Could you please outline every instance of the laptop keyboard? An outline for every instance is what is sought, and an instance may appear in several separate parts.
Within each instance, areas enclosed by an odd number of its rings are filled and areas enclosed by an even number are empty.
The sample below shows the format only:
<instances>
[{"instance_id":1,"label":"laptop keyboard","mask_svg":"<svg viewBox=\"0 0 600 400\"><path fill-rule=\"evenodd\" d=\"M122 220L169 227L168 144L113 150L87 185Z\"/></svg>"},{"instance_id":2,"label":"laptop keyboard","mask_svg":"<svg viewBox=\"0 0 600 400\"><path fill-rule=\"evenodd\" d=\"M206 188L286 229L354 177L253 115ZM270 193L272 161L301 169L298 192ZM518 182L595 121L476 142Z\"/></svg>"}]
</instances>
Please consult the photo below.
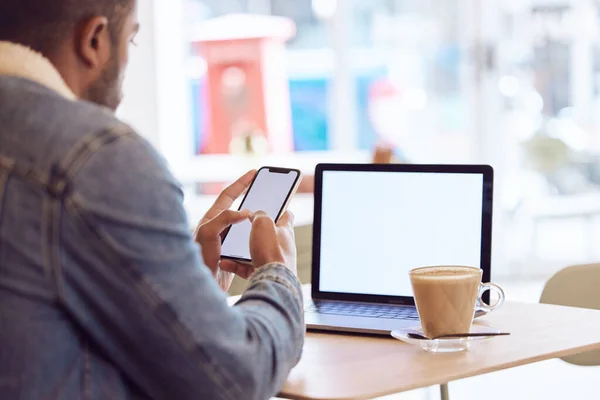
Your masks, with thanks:
<instances>
[{"instance_id":1,"label":"laptop keyboard","mask_svg":"<svg viewBox=\"0 0 600 400\"><path fill-rule=\"evenodd\" d=\"M342 315L390 319L413 320L418 320L418 314L416 308L404 306L393 306L374 304L355 303L337 302L322 301L310 304L305 307L305 311L309 313Z\"/></svg>"}]
</instances>

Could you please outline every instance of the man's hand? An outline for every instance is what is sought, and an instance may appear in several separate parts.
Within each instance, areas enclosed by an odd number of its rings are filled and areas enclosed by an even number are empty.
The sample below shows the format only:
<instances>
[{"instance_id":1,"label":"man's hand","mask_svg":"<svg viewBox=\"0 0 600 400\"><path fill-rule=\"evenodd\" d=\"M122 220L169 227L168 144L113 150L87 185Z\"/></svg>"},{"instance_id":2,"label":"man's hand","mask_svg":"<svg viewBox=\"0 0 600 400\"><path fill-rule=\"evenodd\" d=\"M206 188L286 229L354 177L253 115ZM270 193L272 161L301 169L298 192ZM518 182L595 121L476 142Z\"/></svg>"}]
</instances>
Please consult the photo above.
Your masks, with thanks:
<instances>
[{"instance_id":1,"label":"man's hand","mask_svg":"<svg viewBox=\"0 0 600 400\"><path fill-rule=\"evenodd\" d=\"M281 263L297 275L296 254L296 247L294 238L293 221L293 215L287 211L281 218L275 226L274 221L263 212L258 212L251 217L252 223L252 229L250 239L250 250L253 267L258 268L271 263Z\"/></svg>"},{"instance_id":2,"label":"man's hand","mask_svg":"<svg viewBox=\"0 0 600 400\"><path fill-rule=\"evenodd\" d=\"M237 273L241 276L245 278L252 273L252 267L226 260L220 261L222 235L230 225L241 222L249 218L250 213L246 211L238 212L229 210L235 200L247 191L257 171L253 170L247 173L223 191L201 221L196 230L195 237L196 242L200 244L205 264L210 268L217 281L223 290L227 291L231 285L234 277L233 273Z\"/></svg>"}]
</instances>

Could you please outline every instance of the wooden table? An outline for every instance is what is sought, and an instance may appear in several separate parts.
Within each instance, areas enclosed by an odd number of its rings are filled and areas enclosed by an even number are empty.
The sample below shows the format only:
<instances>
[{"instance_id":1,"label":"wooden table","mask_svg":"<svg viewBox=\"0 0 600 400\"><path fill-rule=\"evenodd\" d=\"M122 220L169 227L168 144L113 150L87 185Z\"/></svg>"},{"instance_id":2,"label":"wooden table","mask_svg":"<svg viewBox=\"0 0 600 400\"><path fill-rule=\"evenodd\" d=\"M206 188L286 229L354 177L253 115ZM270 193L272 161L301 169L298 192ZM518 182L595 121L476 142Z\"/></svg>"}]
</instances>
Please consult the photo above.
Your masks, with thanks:
<instances>
[{"instance_id":1,"label":"wooden table","mask_svg":"<svg viewBox=\"0 0 600 400\"><path fill-rule=\"evenodd\" d=\"M391 338L333 334L307 333L303 356L297 367L293 369L279 396L291 399L368 399L441 384L442 396L447 395L447 383L453 381L555 358L562 357L600 348L600 311L538 304L508 303L501 309L483 318L478 322L511 332L512 336L495 338L475 344L468 352L448 354L433 354Z\"/></svg>"}]
</instances>

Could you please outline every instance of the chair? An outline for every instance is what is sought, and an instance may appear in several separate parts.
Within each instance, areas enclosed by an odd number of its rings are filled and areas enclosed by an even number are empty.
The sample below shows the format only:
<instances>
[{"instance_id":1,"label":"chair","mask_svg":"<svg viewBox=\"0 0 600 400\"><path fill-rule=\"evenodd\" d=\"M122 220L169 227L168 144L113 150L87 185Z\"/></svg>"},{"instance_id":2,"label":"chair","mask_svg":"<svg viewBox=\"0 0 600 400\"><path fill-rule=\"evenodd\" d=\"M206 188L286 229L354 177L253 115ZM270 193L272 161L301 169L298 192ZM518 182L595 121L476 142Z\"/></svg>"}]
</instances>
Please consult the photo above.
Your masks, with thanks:
<instances>
[{"instance_id":1,"label":"chair","mask_svg":"<svg viewBox=\"0 0 600 400\"><path fill-rule=\"evenodd\" d=\"M542 294L540 301L542 303L567 306L592 309L600 309L600 264L589 264L585 265L575 265L562 270L555 275L547 282ZM600 366L600 351L595 351L564 358L563 361L576 365L583 366Z\"/></svg>"}]
</instances>

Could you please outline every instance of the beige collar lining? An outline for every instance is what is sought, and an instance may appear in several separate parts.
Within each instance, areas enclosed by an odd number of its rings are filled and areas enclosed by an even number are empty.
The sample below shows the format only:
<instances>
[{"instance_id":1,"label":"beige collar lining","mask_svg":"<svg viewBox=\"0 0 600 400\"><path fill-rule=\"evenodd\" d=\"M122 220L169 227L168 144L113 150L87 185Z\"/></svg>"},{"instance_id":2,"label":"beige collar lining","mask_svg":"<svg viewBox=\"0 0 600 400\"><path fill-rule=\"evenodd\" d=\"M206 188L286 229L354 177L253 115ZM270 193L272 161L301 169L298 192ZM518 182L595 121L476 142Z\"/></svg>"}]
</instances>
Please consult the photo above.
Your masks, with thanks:
<instances>
[{"instance_id":1,"label":"beige collar lining","mask_svg":"<svg viewBox=\"0 0 600 400\"><path fill-rule=\"evenodd\" d=\"M4 41L0 41L0 75L5 75L23 78L39 83L57 92L66 98L72 100L76 100L76 97L64 81L60 74L50 61L40 54L22 45Z\"/></svg>"}]
</instances>

